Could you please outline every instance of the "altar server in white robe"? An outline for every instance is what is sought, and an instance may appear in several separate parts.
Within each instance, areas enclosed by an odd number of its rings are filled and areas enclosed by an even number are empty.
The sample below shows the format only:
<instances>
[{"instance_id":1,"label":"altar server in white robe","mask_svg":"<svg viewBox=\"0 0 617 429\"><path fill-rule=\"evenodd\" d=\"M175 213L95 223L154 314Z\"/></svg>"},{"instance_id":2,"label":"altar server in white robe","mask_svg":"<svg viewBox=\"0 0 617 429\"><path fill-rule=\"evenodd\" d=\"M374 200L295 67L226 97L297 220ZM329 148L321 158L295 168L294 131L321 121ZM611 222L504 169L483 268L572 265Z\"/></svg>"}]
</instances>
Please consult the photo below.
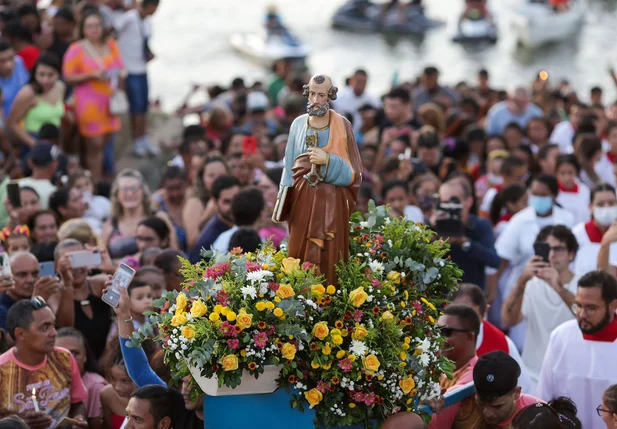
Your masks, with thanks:
<instances>
[{"instance_id":1,"label":"altar server in white robe","mask_svg":"<svg viewBox=\"0 0 617 429\"><path fill-rule=\"evenodd\" d=\"M592 271L579 280L574 308L576 320L568 321L557 327L552 334L542 367L537 392L539 398L546 400L561 396L570 397L577 405L579 418L584 429L605 429L606 425L596 411L597 406L602 403L602 394L610 386L617 383L617 319L615 315L617 308L617 279L602 271Z\"/></svg>"}]
</instances>

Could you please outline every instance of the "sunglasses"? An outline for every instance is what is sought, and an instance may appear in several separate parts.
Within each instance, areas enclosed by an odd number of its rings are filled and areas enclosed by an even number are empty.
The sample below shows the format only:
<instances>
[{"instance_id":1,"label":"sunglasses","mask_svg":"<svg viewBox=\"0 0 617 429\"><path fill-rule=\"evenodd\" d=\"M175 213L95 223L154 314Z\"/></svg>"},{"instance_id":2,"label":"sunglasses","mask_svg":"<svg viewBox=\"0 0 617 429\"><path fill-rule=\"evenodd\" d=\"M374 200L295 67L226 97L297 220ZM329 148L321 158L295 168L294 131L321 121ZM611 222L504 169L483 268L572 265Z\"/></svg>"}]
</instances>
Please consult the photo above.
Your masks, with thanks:
<instances>
[{"instance_id":1,"label":"sunglasses","mask_svg":"<svg viewBox=\"0 0 617 429\"><path fill-rule=\"evenodd\" d=\"M453 334L458 332L463 333L467 333L472 332L472 331L464 329L451 328L451 327L444 326L440 326L439 329L442 335L443 336L447 338L452 336Z\"/></svg>"},{"instance_id":2,"label":"sunglasses","mask_svg":"<svg viewBox=\"0 0 617 429\"><path fill-rule=\"evenodd\" d=\"M31 303L34 309L37 310L42 309L40 308L45 308L47 305L46 301L41 296L37 296L31 299Z\"/></svg>"}]
</instances>

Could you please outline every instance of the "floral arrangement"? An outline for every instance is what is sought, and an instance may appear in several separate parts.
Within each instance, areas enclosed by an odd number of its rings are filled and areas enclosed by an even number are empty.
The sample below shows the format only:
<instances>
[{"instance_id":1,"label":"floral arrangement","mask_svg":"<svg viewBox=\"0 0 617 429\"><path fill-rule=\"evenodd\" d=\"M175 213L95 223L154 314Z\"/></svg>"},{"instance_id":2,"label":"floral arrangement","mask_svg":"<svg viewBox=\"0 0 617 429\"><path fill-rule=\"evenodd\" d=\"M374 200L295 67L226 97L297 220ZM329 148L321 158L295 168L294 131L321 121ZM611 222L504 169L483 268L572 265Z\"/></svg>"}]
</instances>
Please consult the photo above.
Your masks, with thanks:
<instances>
[{"instance_id":1,"label":"floral arrangement","mask_svg":"<svg viewBox=\"0 0 617 429\"><path fill-rule=\"evenodd\" d=\"M149 314L150 324L135 333L132 344L137 345L152 332L151 326L158 327L156 340L162 344L166 361L176 382L189 374L189 366L200 369L202 376L209 378L217 376L219 386L234 388L239 386L244 370L256 377L263 373L265 365L277 365L282 361L293 362L297 353L308 340L308 334L304 328L305 308L298 298L320 280L310 263L300 264L298 260L286 257L267 245L256 253L242 254L239 248L230 253L213 255L210 262L202 262L192 265L184 259L181 272L185 279L184 288L181 292L167 292L153 304L159 310Z\"/></svg>"},{"instance_id":2,"label":"floral arrangement","mask_svg":"<svg viewBox=\"0 0 617 429\"><path fill-rule=\"evenodd\" d=\"M348 426L373 420L381 421L403 409L418 411L419 401L440 395L439 378L442 373L450 374L455 369L452 363L438 354L445 340L440 336L435 321L448 293L455 288L462 273L446 256L450 247L442 241L434 241L434 233L424 226L402 219L389 219L385 208L371 204L369 214L364 217L357 212L351 219L351 259L337 268L338 287L315 285L307 296L298 298L305 306L305 329L310 338L309 345L298 352L299 359L286 361L281 373L281 384L294 387L298 393L292 401L293 408L315 408L318 426Z\"/></svg>"}]
</instances>

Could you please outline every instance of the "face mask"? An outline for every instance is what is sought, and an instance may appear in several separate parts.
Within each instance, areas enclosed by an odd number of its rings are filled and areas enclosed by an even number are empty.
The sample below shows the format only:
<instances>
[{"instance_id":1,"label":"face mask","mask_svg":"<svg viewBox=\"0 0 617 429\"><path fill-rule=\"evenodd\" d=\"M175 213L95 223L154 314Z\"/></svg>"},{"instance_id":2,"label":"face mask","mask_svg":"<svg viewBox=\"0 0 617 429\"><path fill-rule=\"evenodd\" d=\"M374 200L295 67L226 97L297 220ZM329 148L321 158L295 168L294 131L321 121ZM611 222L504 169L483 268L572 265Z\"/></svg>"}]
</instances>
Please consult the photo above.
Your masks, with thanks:
<instances>
[{"instance_id":1,"label":"face mask","mask_svg":"<svg viewBox=\"0 0 617 429\"><path fill-rule=\"evenodd\" d=\"M598 222L601 226L606 227L610 226L610 225L617 220L617 205L612 207L593 207L593 214L594 220Z\"/></svg>"},{"instance_id":2,"label":"face mask","mask_svg":"<svg viewBox=\"0 0 617 429\"><path fill-rule=\"evenodd\" d=\"M495 185L499 185L503 184L503 177L501 176L499 176L489 172L487 174L489 182Z\"/></svg>"},{"instance_id":3,"label":"face mask","mask_svg":"<svg viewBox=\"0 0 617 429\"><path fill-rule=\"evenodd\" d=\"M553 201L552 197L548 196L535 196L531 195L529 198L529 206L533 207L536 213L541 216L547 214L551 210L553 205Z\"/></svg>"}]
</instances>

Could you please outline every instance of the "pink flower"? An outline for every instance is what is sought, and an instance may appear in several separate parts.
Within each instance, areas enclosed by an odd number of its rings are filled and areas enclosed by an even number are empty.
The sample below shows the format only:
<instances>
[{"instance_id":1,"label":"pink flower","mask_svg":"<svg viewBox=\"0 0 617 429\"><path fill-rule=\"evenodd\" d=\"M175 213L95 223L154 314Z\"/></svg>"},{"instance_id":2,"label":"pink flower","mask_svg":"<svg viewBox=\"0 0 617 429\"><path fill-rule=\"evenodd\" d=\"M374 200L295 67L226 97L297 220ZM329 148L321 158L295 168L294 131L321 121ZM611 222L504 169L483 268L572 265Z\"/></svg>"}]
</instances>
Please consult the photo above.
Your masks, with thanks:
<instances>
[{"instance_id":1,"label":"pink flower","mask_svg":"<svg viewBox=\"0 0 617 429\"><path fill-rule=\"evenodd\" d=\"M225 307L230 305L229 294L224 290L220 290L217 294L216 299L220 305L224 306Z\"/></svg>"},{"instance_id":2,"label":"pink flower","mask_svg":"<svg viewBox=\"0 0 617 429\"><path fill-rule=\"evenodd\" d=\"M371 281L372 286L375 288L379 288L381 287L381 283L378 279L372 278Z\"/></svg>"},{"instance_id":3,"label":"pink flower","mask_svg":"<svg viewBox=\"0 0 617 429\"><path fill-rule=\"evenodd\" d=\"M224 336L233 337L237 337L237 333L235 327L232 325L227 321L226 321L221 324L220 329Z\"/></svg>"},{"instance_id":4,"label":"pink flower","mask_svg":"<svg viewBox=\"0 0 617 429\"><path fill-rule=\"evenodd\" d=\"M366 406L370 406L375 402L376 398L376 397L375 393L371 392L371 393L365 395L364 400L364 402Z\"/></svg>"},{"instance_id":5,"label":"pink flower","mask_svg":"<svg viewBox=\"0 0 617 429\"><path fill-rule=\"evenodd\" d=\"M380 244L384 242L385 240L383 236L379 234L376 234L375 237L375 241Z\"/></svg>"},{"instance_id":6,"label":"pink flower","mask_svg":"<svg viewBox=\"0 0 617 429\"><path fill-rule=\"evenodd\" d=\"M339 369L340 367L345 373L350 372L352 369L353 364L351 360L348 358L346 358L338 362Z\"/></svg>"},{"instance_id":7,"label":"pink flower","mask_svg":"<svg viewBox=\"0 0 617 429\"><path fill-rule=\"evenodd\" d=\"M361 322L362 316L363 316L363 312L362 311L358 309L353 312L353 318L355 322Z\"/></svg>"},{"instance_id":8,"label":"pink flower","mask_svg":"<svg viewBox=\"0 0 617 429\"><path fill-rule=\"evenodd\" d=\"M316 388L319 391L323 394L324 393L330 389L330 384L326 382L322 381L319 381Z\"/></svg>"},{"instance_id":9,"label":"pink flower","mask_svg":"<svg viewBox=\"0 0 617 429\"><path fill-rule=\"evenodd\" d=\"M234 350L238 349L240 345L240 341L236 339L227 340L227 346Z\"/></svg>"},{"instance_id":10,"label":"pink flower","mask_svg":"<svg viewBox=\"0 0 617 429\"><path fill-rule=\"evenodd\" d=\"M302 269L307 271L311 270L314 266L314 264L309 261L305 261L302 266Z\"/></svg>"},{"instance_id":11,"label":"pink flower","mask_svg":"<svg viewBox=\"0 0 617 429\"><path fill-rule=\"evenodd\" d=\"M280 286L278 283L274 282L270 282L268 283L268 287L272 292L276 293L278 290Z\"/></svg>"},{"instance_id":12,"label":"pink flower","mask_svg":"<svg viewBox=\"0 0 617 429\"><path fill-rule=\"evenodd\" d=\"M231 268L229 264L230 263L221 263L208 268L205 273L204 278L210 278L214 280L216 280L220 277L227 273Z\"/></svg>"},{"instance_id":13,"label":"pink flower","mask_svg":"<svg viewBox=\"0 0 617 429\"><path fill-rule=\"evenodd\" d=\"M260 332L253 336L253 338L256 346L261 347L259 348L264 348L266 347L268 338L265 332Z\"/></svg>"},{"instance_id":14,"label":"pink flower","mask_svg":"<svg viewBox=\"0 0 617 429\"><path fill-rule=\"evenodd\" d=\"M413 305L417 313L420 314L422 313L422 307L420 303L414 300Z\"/></svg>"},{"instance_id":15,"label":"pink flower","mask_svg":"<svg viewBox=\"0 0 617 429\"><path fill-rule=\"evenodd\" d=\"M253 262L247 262L246 265L247 272L252 272L260 270L262 267L259 263Z\"/></svg>"},{"instance_id":16,"label":"pink flower","mask_svg":"<svg viewBox=\"0 0 617 429\"><path fill-rule=\"evenodd\" d=\"M354 398L353 398L355 402L364 402L365 398L365 394L361 392L357 392L354 394Z\"/></svg>"}]
</instances>

